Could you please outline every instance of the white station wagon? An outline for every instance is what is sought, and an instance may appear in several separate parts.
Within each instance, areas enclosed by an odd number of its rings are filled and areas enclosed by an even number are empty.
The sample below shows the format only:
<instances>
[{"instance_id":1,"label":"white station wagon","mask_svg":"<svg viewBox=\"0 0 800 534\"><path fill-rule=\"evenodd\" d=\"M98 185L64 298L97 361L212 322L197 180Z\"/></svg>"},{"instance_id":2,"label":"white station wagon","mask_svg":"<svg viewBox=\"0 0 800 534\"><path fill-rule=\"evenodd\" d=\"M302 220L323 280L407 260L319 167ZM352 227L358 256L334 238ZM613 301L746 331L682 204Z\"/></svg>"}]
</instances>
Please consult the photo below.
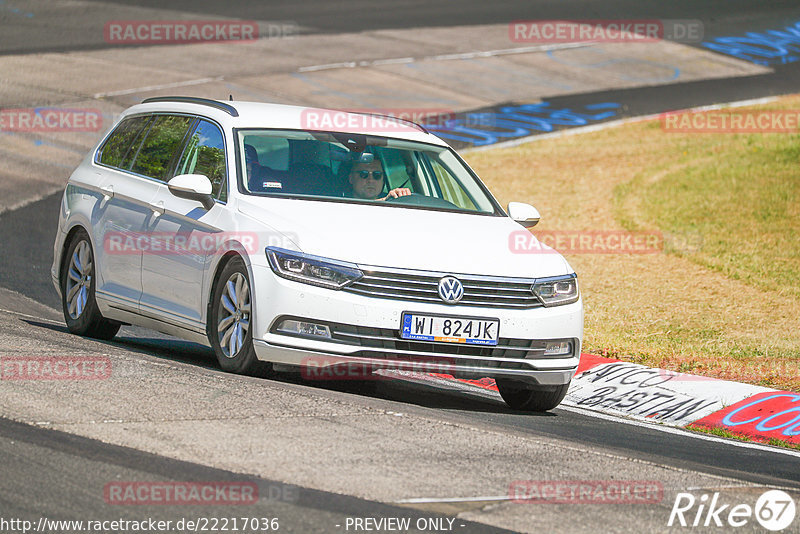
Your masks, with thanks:
<instances>
[{"instance_id":1,"label":"white station wagon","mask_svg":"<svg viewBox=\"0 0 800 534\"><path fill-rule=\"evenodd\" d=\"M509 246L510 236L538 223L538 210L524 203L510 203L505 212L468 165L446 143L415 123L369 114L247 102L227 102L188 97L158 97L128 108L69 178L62 200L51 274L71 333L110 340L122 324L134 324L211 345L223 370L246 374L261 359L273 370L382 369L443 373L460 378L494 378L504 400L515 409L543 411L559 405L578 366L583 332L583 307L575 273L562 256L543 246L541 254L516 254Z\"/></svg>"}]
</instances>

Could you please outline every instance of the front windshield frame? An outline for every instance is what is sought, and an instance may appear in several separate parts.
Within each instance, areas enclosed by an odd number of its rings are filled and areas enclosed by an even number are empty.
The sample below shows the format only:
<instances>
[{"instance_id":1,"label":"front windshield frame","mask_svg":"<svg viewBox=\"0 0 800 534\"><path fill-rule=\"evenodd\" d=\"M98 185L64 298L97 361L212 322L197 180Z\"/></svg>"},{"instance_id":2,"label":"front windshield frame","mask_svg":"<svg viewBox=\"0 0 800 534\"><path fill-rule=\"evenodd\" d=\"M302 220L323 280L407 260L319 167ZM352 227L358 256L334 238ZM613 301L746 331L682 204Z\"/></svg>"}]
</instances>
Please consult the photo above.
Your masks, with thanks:
<instances>
[{"instance_id":1,"label":"front windshield frame","mask_svg":"<svg viewBox=\"0 0 800 534\"><path fill-rule=\"evenodd\" d=\"M368 137L423 145L439 151L444 150L449 152L464 169L492 207L492 212L486 211L405 204L374 200L360 200L330 196L321 196L287 193L256 192L250 191L244 186L244 164L240 144L240 134L244 132L289 132L306 133L312 135L347 135L348 132L341 132L322 130L309 130L285 128L241 127L232 129L234 140L234 149L237 187L239 193L246 196L326 202L348 203L349 204L414 209L486 216L507 216L499 203L477 175L458 153L449 146L414 140L368 134L360 134Z\"/></svg>"}]
</instances>

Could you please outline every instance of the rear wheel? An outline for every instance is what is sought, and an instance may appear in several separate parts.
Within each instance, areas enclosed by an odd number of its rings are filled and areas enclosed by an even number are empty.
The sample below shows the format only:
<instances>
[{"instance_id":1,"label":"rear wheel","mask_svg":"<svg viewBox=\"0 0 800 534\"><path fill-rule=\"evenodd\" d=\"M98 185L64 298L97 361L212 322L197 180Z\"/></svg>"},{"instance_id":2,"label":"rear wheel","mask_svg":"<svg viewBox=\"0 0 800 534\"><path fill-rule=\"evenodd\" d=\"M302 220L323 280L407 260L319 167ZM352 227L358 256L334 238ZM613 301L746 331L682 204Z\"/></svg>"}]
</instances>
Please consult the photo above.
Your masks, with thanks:
<instances>
[{"instance_id":1,"label":"rear wheel","mask_svg":"<svg viewBox=\"0 0 800 534\"><path fill-rule=\"evenodd\" d=\"M67 249L61 274L61 286L62 308L67 326L70 332L75 334L99 339L108 340L115 336L121 326L119 322L108 320L102 317L98 308L95 298L96 281L95 272L95 264L91 244L87 233L83 230L79 230L73 237Z\"/></svg>"},{"instance_id":2,"label":"rear wheel","mask_svg":"<svg viewBox=\"0 0 800 534\"><path fill-rule=\"evenodd\" d=\"M257 360L252 340L251 316L251 288L245 264L241 258L236 257L226 264L213 291L211 312L209 316L209 340L214 350L221 368L226 371L243 374L252 372L256 368Z\"/></svg>"},{"instance_id":3,"label":"rear wheel","mask_svg":"<svg viewBox=\"0 0 800 534\"><path fill-rule=\"evenodd\" d=\"M512 380L504 379L497 379L496 384L501 396L508 406L517 410L543 412L550 410L558 406L565 396L569 387L569 383L560 386L544 387L540 386L534 387L524 383Z\"/></svg>"}]
</instances>

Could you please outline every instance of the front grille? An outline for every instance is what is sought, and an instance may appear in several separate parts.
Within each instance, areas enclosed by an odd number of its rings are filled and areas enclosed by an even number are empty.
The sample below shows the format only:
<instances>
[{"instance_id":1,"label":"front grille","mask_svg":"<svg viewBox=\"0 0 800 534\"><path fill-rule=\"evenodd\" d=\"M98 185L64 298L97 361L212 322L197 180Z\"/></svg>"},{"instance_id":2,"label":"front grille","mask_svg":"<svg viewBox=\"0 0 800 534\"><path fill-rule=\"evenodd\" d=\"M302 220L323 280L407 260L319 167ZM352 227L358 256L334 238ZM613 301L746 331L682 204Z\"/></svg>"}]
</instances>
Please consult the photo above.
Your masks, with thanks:
<instances>
[{"instance_id":1,"label":"front grille","mask_svg":"<svg viewBox=\"0 0 800 534\"><path fill-rule=\"evenodd\" d=\"M361 268L365 276L342 290L370 297L385 298L418 302L443 303L438 293L438 284L440 279L449 274L428 272L396 270L372 270ZM534 279L489 277L470 275L452 275L460 280L464 288L464 295L456 305L464 305L494 308L528 309L541 307L542 303L531 291Z\"/></svg>"}]
</instances>

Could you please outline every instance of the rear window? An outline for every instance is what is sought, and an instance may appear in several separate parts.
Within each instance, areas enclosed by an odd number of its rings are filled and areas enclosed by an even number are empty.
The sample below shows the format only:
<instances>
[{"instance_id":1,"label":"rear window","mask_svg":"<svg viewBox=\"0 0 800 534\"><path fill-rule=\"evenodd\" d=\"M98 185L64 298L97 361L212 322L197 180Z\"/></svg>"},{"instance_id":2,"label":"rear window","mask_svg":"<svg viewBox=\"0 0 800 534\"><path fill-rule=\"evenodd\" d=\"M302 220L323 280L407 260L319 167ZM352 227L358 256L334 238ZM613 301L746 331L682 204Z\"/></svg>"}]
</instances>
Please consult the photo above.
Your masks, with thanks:
<instances>
[{"instance_id":1,"label":"rear window","mask_svg":"<svg viewBox=\"0 0 800 534\"><path fill-rule=\"evenodd\" d=\"M119 168L127 168L123 163L127 156L132 157L130 153L135 151L131 150L135 140L139 139L151 117L147 116L139 116L126 119L122 121L108 138L101 148L99 161L101 164Z\"/></svg>"},{"instance_id":2,"label":"rear window","mask_svg":"<svg viewBox=\"0 0 800 534\"><path fill-rule=\"evenodd\" d=\"M174 157L181 145L190 127L195 120L193 117L172 115L156 116L140 148L131 167L131 171L154 179L163 180Z\"/></svg>"}]
</instances>

